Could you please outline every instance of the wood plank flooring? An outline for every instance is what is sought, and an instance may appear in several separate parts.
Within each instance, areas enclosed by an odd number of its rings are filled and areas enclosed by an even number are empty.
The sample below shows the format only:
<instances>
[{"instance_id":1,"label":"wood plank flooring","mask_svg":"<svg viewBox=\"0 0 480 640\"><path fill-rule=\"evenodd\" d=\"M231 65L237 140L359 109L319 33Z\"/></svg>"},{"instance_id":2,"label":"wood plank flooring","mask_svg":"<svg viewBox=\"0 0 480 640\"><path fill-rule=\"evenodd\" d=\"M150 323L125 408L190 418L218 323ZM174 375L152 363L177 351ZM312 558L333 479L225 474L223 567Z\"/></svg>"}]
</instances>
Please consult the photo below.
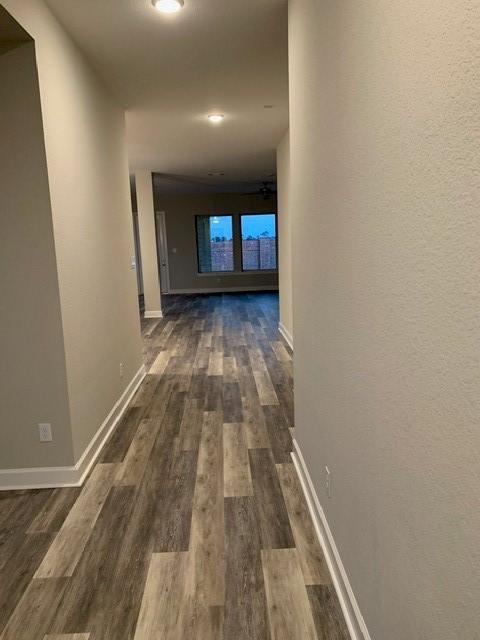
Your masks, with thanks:
<instances>
[{"instance_id":1,"label":"wood plank flooring","mask_svg":"<svg viewBox=\"0 0 480 640\"><path fill-rule=\"evenodd\" d=\"M278 295L269 293L235 295L170 296L165 299L165 317L161 320L141 320L147 375L82 488L0 493L0 640L348 640L348 633L291 459L293 424L292 353L278 333Z\"/></svg>"}]
</instances>

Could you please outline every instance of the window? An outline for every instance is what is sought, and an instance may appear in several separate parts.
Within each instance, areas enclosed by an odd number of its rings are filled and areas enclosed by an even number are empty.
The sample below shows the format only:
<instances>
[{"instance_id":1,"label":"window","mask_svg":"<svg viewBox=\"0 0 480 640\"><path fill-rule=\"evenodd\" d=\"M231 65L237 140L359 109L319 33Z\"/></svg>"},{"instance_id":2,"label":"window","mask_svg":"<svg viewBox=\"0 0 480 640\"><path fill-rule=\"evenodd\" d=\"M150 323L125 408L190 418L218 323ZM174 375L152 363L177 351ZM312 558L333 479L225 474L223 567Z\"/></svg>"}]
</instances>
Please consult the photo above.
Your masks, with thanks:
<instances>
[{"instance_id":1,"label":"window","mask_svg":"<svg viewBox=\"0 0 480 640\"><path fill-rule=\"evenodd\" d=\"M241 215L242 259L242 269L245 271L258 270L277 270L277 249L276 214L272 213L266 214L249 214Z\"/></svg>"},{"instance_id":2,"label":"window","mask_svg":"<svg viewBox=\"0 0 480 640\"><path fill-rule=\"evenodd\" d=\"M197 249L198 253L198 268L200 273L223 272L234 271L233 240L233 229L232 216L196 216Z\"/></svg>"}]
</instances>

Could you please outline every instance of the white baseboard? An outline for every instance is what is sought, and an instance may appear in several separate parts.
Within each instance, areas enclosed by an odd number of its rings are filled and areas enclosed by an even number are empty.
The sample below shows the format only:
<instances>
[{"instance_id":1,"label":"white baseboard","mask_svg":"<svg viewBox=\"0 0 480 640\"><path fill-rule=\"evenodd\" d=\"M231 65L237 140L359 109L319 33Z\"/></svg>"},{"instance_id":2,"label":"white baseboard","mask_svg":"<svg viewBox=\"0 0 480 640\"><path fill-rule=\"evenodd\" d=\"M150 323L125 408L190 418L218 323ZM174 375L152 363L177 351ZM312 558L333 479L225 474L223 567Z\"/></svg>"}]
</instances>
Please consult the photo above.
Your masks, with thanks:
<instances>
[{"instance_id":1,"label":"white baseboard","mask_svg":"<svg viewBox=\"0 0 480 640\"><path fill-rule=\"evenodd\" d=\"M309 509L320 544L324 553L334 586L340 602L342 609L352 640L372 640L369 633L357 602L333 536L324 512L319 501L302 454L297 441L293 440L294 450L292 457Z\"/></svg>"},{"instance_id":2,"label":"white baseboard","mask_svg":"<svg viewBox=\"0 0 480 640\"><path fill-rule=\"evenodd\" d=\"M264 291L278 291L278 285L265 285L263 286L246 286L230 287L208 288L179 289L170 289L169 294L197 294L220 293L234 293Z\"/></svg>"},{"instance_id":3,"label":"white baseboard","mask_svg":"<svg viewBox=\"0 0 480 640\"><path fill-rule=\"evenodd\" d=\"M163 314L161 310L155 310L153 311L145 311L144 314L144 318L148 319L155 318L163 318Z\"/></svg>"},{"instance_id":4,"label":"white baseboard","mask_svg":"<svg viewBox=\"0 0 480 640\"><path fill-rule=\"evenodd\" d=\"M293 352L293 338L291 334L290 333L281 322L279 322L278 327L278 329L281 334L284 338L292 350Z\"/></svg>"},{"instance_id":5,"label":"white baseboard","mask_svg":"<svg viewBox=\"0 0 480 640\"><path fill-rule=\"evenodd\" d=\"M117 401L107 417L94 436L79 460L74 466L36 468L14 469L0 470L0 491L26 489L69 487L81 486L107 440L117 425L121 417L144 378L146 374L145 366L142 365Z\"/></svg>"}]
</instances>

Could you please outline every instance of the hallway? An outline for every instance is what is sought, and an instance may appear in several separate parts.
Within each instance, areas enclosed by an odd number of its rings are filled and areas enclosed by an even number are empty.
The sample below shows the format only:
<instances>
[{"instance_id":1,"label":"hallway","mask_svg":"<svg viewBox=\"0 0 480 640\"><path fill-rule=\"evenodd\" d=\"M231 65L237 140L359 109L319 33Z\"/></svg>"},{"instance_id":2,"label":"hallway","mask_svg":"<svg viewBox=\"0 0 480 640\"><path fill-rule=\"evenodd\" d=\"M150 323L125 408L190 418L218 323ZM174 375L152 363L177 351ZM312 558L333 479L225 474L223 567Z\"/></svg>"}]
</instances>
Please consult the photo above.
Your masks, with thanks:
<instances>
[{"instance_id":1,"label":"hallway","mask_svg":"<svg viewBox=\"0 0 480 640\"><path fill-rule=\"evenodd\" d=\"M278 295L270 294L170 296L163 320L143 320L144 353L149 373L103 451L84 488L1 493L0 550L0 627L2 640L67 639L83 640L216 639L347 640L348 633L291 459L293 415L292 354L278 333Z\"/></svg>"},{"instance_id":2,"label":"hallway","mask_svg":"<svg viewBox=\"0 0 480 640\"><path fill-rule=\"evenodd\" d=\"M0 640L480 640L480 144L480 0L341 1L317 0L0 0L0 285L3 303L0 317Z\"/></svg>"}]
</instances>

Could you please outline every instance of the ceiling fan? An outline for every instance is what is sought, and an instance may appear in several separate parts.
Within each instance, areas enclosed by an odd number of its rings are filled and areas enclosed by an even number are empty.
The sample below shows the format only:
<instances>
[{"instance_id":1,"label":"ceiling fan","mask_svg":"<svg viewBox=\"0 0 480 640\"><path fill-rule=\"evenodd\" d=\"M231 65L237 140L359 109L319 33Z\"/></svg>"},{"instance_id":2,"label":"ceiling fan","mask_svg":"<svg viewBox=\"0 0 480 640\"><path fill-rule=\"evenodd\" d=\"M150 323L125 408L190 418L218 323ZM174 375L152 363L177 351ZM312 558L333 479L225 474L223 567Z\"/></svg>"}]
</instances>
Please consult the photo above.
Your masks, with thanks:
<instances>
[{"instance_id":1,"label":"ceiling fan","mask_svg":"<svg viewBox=\"0 0 480 640\"><path fill-rule=\"evenodd\" d=\"M262 181L262 186L257 190L244 195L262 195L264 200L268 200L272 195L276 195L276 189L268 185L276 186L276 183L272 181Z\"/></svg>"}]
</instances>

